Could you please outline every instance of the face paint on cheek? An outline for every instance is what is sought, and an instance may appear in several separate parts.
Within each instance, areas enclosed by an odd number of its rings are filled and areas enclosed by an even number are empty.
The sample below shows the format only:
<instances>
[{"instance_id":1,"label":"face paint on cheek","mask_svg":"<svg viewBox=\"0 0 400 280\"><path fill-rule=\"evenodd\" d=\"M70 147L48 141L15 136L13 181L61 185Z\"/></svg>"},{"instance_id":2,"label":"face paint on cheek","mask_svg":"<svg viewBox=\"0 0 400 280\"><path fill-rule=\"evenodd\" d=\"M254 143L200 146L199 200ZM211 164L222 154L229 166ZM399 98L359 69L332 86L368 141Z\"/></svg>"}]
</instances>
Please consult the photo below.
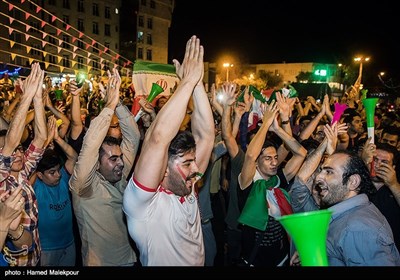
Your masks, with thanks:
<instances>
[{"instance_id":1,"label":"face paint on cheek","mask_svg":"<svg viewBox=\"0 0 400 280\"><path fill-rule=\"evenodd\" d=\"M179 165L176 165L176 167L178 171L182 178L182 180L183 178L185 182L187 180L187 178L184 173L180 168Z\"/></svg>"},{"instance_id":2,"label":"face paint on cheek","mask_svg":"<svg viewBox=\"0 0 400 280\"><path fill-rule=\"evenodd\" d=\"M186 188L186 182L187 178L184 173L177 164L176 167L178 171L181 176L182 182L182 183Z\"/></svg>"},{"instance_id":3,"label":"face paint on cheek","mask_svg":"<svg viewBox=\"0 0 400 280\"><path fill-rule=\"evenodd\" d=\"M193 173L192 175L186 176L185 175L183 171L182 171L178 165L176 165L176 167L181 176L182 176L183 182L186 186L186 181L191 180L192 182L192 187L203 175L203 174L199 172ZM196 180L193 180L194 179Z\"/></svg>"}]
</instances>

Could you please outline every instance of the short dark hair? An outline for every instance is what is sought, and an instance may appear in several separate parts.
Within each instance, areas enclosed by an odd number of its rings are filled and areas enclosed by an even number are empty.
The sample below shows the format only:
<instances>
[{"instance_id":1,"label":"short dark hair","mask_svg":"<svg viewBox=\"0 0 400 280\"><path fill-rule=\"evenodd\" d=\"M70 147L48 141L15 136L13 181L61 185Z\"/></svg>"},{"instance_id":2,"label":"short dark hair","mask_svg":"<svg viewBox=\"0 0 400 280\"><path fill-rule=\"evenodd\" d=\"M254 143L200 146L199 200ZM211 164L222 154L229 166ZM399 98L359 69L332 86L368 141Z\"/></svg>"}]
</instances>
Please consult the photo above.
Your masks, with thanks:
<instances>
[{"instance_id":1,"label":"short dark hair","mask_svg":"<svg viewBox=\"0 0 400 280\"><path fill-rule=\"evenodd\" d=\"M347 108L344 113L343 115L344 117L343 122L346 123L351 123L356 116L361 117L361 116L356 110Z\"/></svg>"},{"instance_id":2,"label":"short dark hair","mask_svg":"<svg viewBox=\"0 0 400 280\"><path fill-rule=\"evenodd\" d=\"M105 150L103 149L103 145L113 146L118 145L116 146L120 146L122 142L122 139L120 138L116 138L112 136L106 136L103 141L102 144L99 149L99 158L100 158L105 154Z\"/></svg>"},{"instance_id":3,"label":"short dark hair","mask_svg":"<svg viewBox=\"0 0 400 280\"><path fill-rule=\"evenodd\" d=\"M276 149L278 148L277 144L274 142L269 140L265 140L263 144L262 149L265 149L269 147L274 147Z\"/></svg>"},{"instance_id":4,"label":"short dark hair","mask_svg":"<svg viewBox=\"0 0 400 280\"><path fill-rule=\"evenodd\" d=\"M400 137L400 128L395 125L390 125L383 128L381 136L382 138L385 133L392 135L397 135L399 139Z\"/></svg>"},{"instance_id":5,"label":"short dark hair","mask_svg":"<svg viewBox=\"0 0 400 280\"><path fill-rule=\"evenodd\" d=\"M195 150L196 146L196 144L193 136L191 132L186 130L184 131L180 131L172 140L169 147L168 151L168 155L169 159L171 159L186 153L190 151Z\"/></svg>"},{"instance_id":6,"label":"short dark hair","mask_svg":"<svg viewBox=\"0 0 400 280\"><path fill-rule=\"evenodd\" d=\"M278 148L276 144L274 142L267 139L268 140L265 140L261 150L257 158L258 159L260 157L264 150L270 147L272 147L276 149L277 150Z\"/></svg>"},{"instance_id":7,"label":"short dark hair","mask_svg":"<svg viewBox=\"0 0 400 280\"><path fill-rule=\"evenodd\" d=\"M45 171L50 169L58 165L61 165L61 160L60 158L54 150L48 149L44 152L44 153L42 157L37 166L37 172L39 172L44 173Z\"/></svg>"},{"instance_id":8,"label":"short dark hair","mask_svg":"<svg viewBox=\"0 0 400 280\"><path fill-rule=\"evenodd\" d=\"M348 155L348 159L343 163L344 167L344 171L342 177L342 184L346 184L352 175L356 174L360 176L361 181L357 189L359 194L364 193L369 196L376 193L376 189L372 182L369 171L367 167L363 161L355 152L347 150L335 151L334 154L344 154Z\"/></svg>"}]
</instances>

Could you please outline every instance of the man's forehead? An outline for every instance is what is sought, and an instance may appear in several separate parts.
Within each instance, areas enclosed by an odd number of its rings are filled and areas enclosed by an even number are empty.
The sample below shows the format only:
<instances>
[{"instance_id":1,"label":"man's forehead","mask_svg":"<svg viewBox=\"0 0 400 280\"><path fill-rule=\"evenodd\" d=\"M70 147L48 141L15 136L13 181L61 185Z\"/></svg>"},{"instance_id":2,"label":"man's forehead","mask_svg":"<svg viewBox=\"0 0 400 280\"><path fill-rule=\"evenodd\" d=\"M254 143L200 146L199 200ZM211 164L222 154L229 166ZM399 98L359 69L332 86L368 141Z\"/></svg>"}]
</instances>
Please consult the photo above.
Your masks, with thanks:
<instances>
[{"instance_id":1,"label":"man's forehead","mask_svg":"<svg viewBox=\"0 0 400 280\"><path fill-rule=\"evenodd\" d=\"M118 117L114 114L112 117L111 123L118 123L119 121Z\"/></svg>"},{"instance_id":2,"label":"man's forehead","mask_svg":"<svg viewBox=\"0 0 400 280\"><path fill-rule=\"evenodd\" d=\"M324 160L323 166L325 166L327 165L331 167L334 166L339 166L339 167L343 166L347 157L345 154L333 154L329 156Z\"/></svg>"},{"instance_id":3,"label":"man's forehead","mask_svg":"<svg viewBox=\"0 0 400 280\"><path fill-rule=\"evenodd\" d=\"M184 153L180 153L176 155L176 159L177 159L181 162L195 160L195 155L196 157L195 150L191 150L189 151L188 151Z\"/></svg>"},{"instance_id":4,"label":"man's forehead","mask_svg":"<svg viewBox=\"0 0 400 280\"><path fill-rule=\"evenodd\" d=\"M269 156L273 156L277 155L277 152L275 148L276 147L270 146L266 148L261 151L260 156L265 157Z\"/></svg>"},{"instance_id":5,"label":"man's forehead","mask_svg":"<svg viewBox=\"0 0 400 280\"><path fill-rule=\"evenodd\" d=\"M376 150L377 156L378 157L384 158L389 160L393 158L393 154L392 153L382 149L378 149Z\"/></svg>"},{"instance_id":6,"label":"man's forehead","mask_svg":"<svg viewBox=\"0 0 400 280\"><path fill-rule=\"evenodd\" d=\"M104 145L103 148L105 152L105 154L109 157L116 156L118 157L122 155L122 151L119 145Z\"/></svg>"}]
</instances>

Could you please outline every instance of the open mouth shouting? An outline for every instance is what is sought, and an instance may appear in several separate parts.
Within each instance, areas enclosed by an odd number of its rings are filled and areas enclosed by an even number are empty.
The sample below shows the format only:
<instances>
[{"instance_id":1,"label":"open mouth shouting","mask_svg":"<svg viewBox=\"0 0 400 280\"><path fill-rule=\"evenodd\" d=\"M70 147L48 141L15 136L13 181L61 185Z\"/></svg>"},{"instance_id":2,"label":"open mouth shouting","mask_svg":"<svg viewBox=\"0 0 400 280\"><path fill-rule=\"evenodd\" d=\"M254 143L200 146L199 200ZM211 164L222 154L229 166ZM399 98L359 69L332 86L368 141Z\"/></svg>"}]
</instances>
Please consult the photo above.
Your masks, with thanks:
<instances>
[{"instance_id":1,"label":"open mouth shouting","mask_svg":"<svg viewBox=\"0 0 400 280\"><path fill-rule=\"evenodd\" d=\"M328 188L323 182L319 181L317 182L316 183L314 187L320 197L322 197L326 196L328 192Z\"/></svg>"}]
</instances>

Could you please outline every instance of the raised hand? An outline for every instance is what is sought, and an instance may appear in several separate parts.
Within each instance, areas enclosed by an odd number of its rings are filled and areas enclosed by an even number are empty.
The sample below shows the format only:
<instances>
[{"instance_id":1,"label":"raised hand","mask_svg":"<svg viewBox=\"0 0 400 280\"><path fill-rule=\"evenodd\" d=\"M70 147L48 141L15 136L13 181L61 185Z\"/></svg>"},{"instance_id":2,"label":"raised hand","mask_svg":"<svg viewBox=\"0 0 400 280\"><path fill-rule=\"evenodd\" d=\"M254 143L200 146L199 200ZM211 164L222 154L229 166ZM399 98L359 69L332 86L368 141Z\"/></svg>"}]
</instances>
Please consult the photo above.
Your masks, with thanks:
<instances>
[{"instance_id":1,"label":"raised hand","mask_svg":"<svg viewBox=\"0 0 400 280\"><path fill-rule=\"evenodd\" d=\"M70 94L74 96L79 95L82 90L83 87L81 87L79 88L77 84L76 80L71 80L69 84L70 84L68 91Z\"/></svg>"},{"instance_id":2,"label":"raised hand","mask_svg":"<svg viewBox=\"0 0 400 280\"><path fill-rule=\"evenodd\" d=\"M65 109L66 109L64 105L61 103L57 105L56 108L56 109L62 113L65 113Z\"/></svg>"},{"instance_id":3,"label":"raised hand","mask_svg":"<svg viewBox=\"0 0 400 280\"><path fill-rule=\"evenodd\" d=\"M254 100L254 96L253 95L249 93L249 89L247 86L247 91L244 92L244 98L245 108L246 112L249 112L252 106Z\"/></svg>"},{"instance_id":4,"label":"raised hand","mask_svg":"<svg viewBox=\"0 0 400 280\"><path fill-rule=\"evenodd\" d=\"M173 62L176 69L176 74L181 80L186 79L192 80L192 81L197 83L201 83L204 73L204 62L203 64L204 48L200 44L200 40L196 36L192 36L188 41L186 47L185 56L181 65L178 60L174 59Z\"/></svg>"},{"instance_id":5,"label":"raised hand","mask_svg":"<svg viewBox=\"0 0 400 280\"><path fill-rule=\"evenodd\" d=\"M336 123L335 123L331 126L328 124L325 125L324 130L325 136L327 139L327 144L326 151L329 155L333 154L336 149L337 144L338 140L337 136L338 134L338 126L340 126Z\"/></svg>"},{"instance_id":6,"label":"raised hand","mask_svg":"<svg viewBox=\"0 0 400 280\"><path fill-rule=\"evenodd\" d=\"M24 208L25 203L25 199L22 195L22 184L16 188L10 193L10 191L3 192L0 196L0 219L2 222L1 227L5 226L9 226L11 230L15 230L18 226L22 215L21 214Z\"/></svg>"},{"instance_id":7,"label":"raised hand","mask_svg":"<svg viewBox=\"0 0 400 280\"><path fill-rule=\"evenodd\" d=\"M57 121L55 117L53 116L52 115L49 119L49 121L51 125L51 129L52 129L50 133L52 134L54 140L56 141L60 138L57 126Z\"/></svg>"},{"instance_id":8,"label":"raised hand","mask_svg":"<svg viewBox=\"0 0 400 280\"><path fill-rule=\"evenodd\" d=\"M338 138L342 143L344 142L348 142L349 140L349 134L347 132L347 128L348 130L347 124L343 123L346 125L342 126L339 126L340 129L338 131Z\"/></svg>"},{"instance_id":9,"label":"raised hand","mask_svg":"<svg viewBox=\"0 0 400 280\"><path fill-rule=\"evenodd\" d=\"M275 102L273 99L271 103L266 105L263 114L263 123L264 123L269 126L273 123L277 116L279 109L276 103Z\"/></svg>"},{"instance_id":10,"label":"raised hand","mask_svg":"<svg viewBox=\"0 0 400 280\"><path fill-rule=\"evenodd\" d=\"M109 78L105 98L106 106L110 104L111 105L115 108L119 101L119 91L121 84L121 78L116 68L115 67L112 71L112 75L109 70L107 71L108 77Z\"/></svg>"},{"instance_id":11,"label":"raised hand","mask_svg":"<svg viewBox=\"0 0 400 280\"><path fill-rule=\"evenodd\" d=\"M308 96L307 97L307 102L312 103L310 104L315 104L316 102L314 97L310 95Z\"/></svg>"},{"instance_id":12,"label":"raised hand","mask_svg":"<svg viewBox=\"0 0 400 280\"><path fill-rule=\"evenodd\" d=\"M144 98L142 98L139 100L139 104L144 111L149 114L155 113L154 107Z\"/></svg>"},{"instance_id":13,"label":"raised hand","mask_svg":"<svg viewBox=\"0 0 400 280\"><path fill-rule=\"evenodd\" d=\"M33 63L31 68L31 72L28 76L24 81L20 80L19 82L21 85L21 89L23 93L21 98L30 98L32 99L36 94L36 93L40 91L40 99L42 95L42 88L44 73L44 71L40 69L40 66L38 62L34 62L36 63Z\"/></svg>"},{"instance_id":14,"label":"raised hand","mask_svg":"<svg viewBox=\"0 0 400 280\"><path fill-rule=\"evenodd\" d=\"M46 146L53 141L54 137L54 130L56 130L56 121L54 116L50 116L48 119L47 124L47 133L48 137L46 143L47 144Z\"/></svg>"},{"instance_id":15,"label":"raised hand","mask_svg":"<svg viewBox=\"0 0 400 280\"><path fill-rule=\"evenodd\" d=\"M43 102L46 107L49 108L53 107L53 105L50 98L47 90L43 92Z\"/></svg>"},{"instance_id":16,"label":"raised hand","mask_svg":"<svg viewBox=\"0 0 400 280\"><path fill-rule=\"evenodd\" d=\"M365 163L369 166L373 160L374 156L376 156L376 146L375 144L371 142L372 138L373 137L368 137L368 138L364 144L363 147L361 155L361 157Z\"/></svg>"},{"instance_id":17,"label":"raised hand","mask_svg":"<svg viewBox=\"0 0 400 280\"><path fill-rule=\"evenodd\" d=\"M234 104L236 100L236 95L238 94L235 94L236 90L236 84L227 82L222 85L220 90L219 93L223 96L220 99L219 103L224 106L230 106Z\"/></svg>"},{"instance_id":18,"label":"raised hand","mask_svg":"<svg viewBox=\"0 0 400 280\"><path fill-rule=\"evenodd\" d=\"M282 119L287 120L291 115L291 106L289 100L291 98L288 98L283 95L279 92L276 92L276 99L277 105L279 109L279 113Z\"/></svg>"},{"instance_id":19,"label":"raised hand","mask_svg":"<svg viewBox=\"0 0 400 280\"><path fill-rule=\"evenodd\" d=\"M239 117L243 116L243 115L246 111L246 107L245 103L241 102L238 102L236 106L234 107L234 111L237 116Z\"/></svg>"},{"instance_id":20,"label":"raised hand","mask_svg":"<svg viewBox=\"0 0 400 280\"><path fill-rule=\"evenodd\" d=\"M40 65L39 63L35 63L37 64L35 65L37 69L36 76L34 77L35 79L35 86L36 90L35 95L35 99L37 98L42 99L43 97L43 86L44 74L44 70L41 70Z\"/></svg>"},{"instance_id":21,"label":"raised hand","mask_svg":"<svg viewBox=\"0 0 400 280\"><path fill-rule=\"evenodd\" d=\"M386 162L381 161L378 167L375 168L375 172L377 177L381 178L385 185L390 186L394 186L398 184L397 178L396 176L396 172L392 165L391 165Z\"/></svg>"}]
</instances>

